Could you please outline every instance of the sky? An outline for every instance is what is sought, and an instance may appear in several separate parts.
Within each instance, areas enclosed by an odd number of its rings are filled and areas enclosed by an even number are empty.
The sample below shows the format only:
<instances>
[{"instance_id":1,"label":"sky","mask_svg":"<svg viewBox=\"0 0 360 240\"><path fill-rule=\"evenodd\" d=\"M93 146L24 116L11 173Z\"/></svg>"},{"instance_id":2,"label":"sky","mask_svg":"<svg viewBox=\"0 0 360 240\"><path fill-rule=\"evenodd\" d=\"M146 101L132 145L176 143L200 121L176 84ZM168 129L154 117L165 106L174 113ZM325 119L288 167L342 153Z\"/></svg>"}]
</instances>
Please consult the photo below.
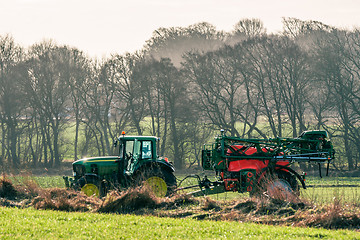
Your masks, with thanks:
<instances>
[{"instance_id":1,"label":"sky","mask_svg":"<svg viewBox=\"0 0 360 240\"><path fill-rule=\"evenodd\" d=\"M153 31L161 27L184 27L201 22L207 22L214 25L218 30L231 31L238 21L245 18L257 18L262 20L268 33L276 33L282 30L282 17L294 17L303 20L316 20L335 27L351 29L355 27L360 27L360 0L246 0L113 0L0 0L0 36L10 34L19 45L26 47L44 40L52 39L58 44L64 44L80 49L91 57L103 58L115 53L122 54L142 49L146 41L151 38Z\"/></svg>"}]
</instances>

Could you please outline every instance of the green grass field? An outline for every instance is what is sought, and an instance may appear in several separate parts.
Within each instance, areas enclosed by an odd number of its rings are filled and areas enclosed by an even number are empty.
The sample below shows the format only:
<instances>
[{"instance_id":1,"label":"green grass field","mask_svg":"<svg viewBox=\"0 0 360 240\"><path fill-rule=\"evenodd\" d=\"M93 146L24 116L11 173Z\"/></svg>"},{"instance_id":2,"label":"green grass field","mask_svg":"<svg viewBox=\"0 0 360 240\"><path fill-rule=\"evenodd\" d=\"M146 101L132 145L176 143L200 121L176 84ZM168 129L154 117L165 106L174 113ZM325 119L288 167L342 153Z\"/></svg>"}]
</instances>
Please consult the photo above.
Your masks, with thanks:
<instances>
[{"instance_id":1,"label":"green grass field","mask_svg":"<svg viewBox=\"0 0 360 240\"><path fill-rule=\"evenodd\" d=\"M63 179L62 176L11 176L10 178L13 183L13 184L17 185L18 184L26 184L30 181L34 181L40 188L65 188L65 184Z\"/></svg>"},{"instance_id":2,"label":"green grass field","mask_svg":"<svg viewBox=\"0 0 360 240\"><path fill-rule=\"evenodd\" d=\"M247 223L231 222L201 221L189 219L174 219L143 216L107 214L83 213L74 213L51 211L43 211L35 210L30 208L26 209L8 208L0 207L0 238L5 239L118 239L320 239L360 239L360 233L348 230L330 230L311 228L283 227Z\"/></svg>"}]
</instances>

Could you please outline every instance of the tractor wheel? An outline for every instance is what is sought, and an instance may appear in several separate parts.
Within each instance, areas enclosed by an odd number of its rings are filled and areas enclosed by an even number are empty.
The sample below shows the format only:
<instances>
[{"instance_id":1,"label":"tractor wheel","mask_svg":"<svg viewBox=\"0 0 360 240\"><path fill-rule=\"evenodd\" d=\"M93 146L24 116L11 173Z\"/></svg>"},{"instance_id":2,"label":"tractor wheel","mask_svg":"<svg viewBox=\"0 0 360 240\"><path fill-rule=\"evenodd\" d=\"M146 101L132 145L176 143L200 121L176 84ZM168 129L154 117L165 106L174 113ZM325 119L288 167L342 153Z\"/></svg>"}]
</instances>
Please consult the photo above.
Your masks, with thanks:
<instances>
[{"instance_id":1,"label":"tractor wheel","mask_svg":"<svg viewBox=\"0 0 360 240\"><path fill-rule=\"evenodd\" d=\"M275 175L270 180L267 184L266 187L266 192L268 196L272 198L285 200L296 196L299 196L299 186L295 176L288 172L282 171L277 171Z\"/></svg>"},{"instance_id":2,"label":"tractor wheel","mask_svg":"<svg viewBox=\"0 0 360 240\"><path fill-rule=\"evenodd\" d=\"M261 197L265 195L271 198L280 199L288 199L295 196L299 196L299 185L297 181L295 176L288 172L282 171L276 171L275 175L269 176L265 176L256 187L250 194L251 197Z\"/></svg>"},{"instance_id":3,"label":"tractor wheel","mask_svg":"<svg viewBox=\"0 0 360 240\"><path fill-rule=\"evenodd\" d=\"M80 179L79 180L79 184L81 192L88 196L92 196L101 197L105 195L104 190L103 184L96 177L90 176L85 176Z\"/></svg>"},{"instance_id":4,"label":"tractor wheel","mask_svg":"<svg viewBox=\"0 0 360 240\"><path fill-rule=\"evenodd\" d=\"M137 175L136 181L137 185L145 186L149 188L157 197L163 197L171 195L176 187L176 179L174 175L171 171L165 169L159 168L152 168L154 169L149 169L144 172L139 172Z\"/></svg>"}]
</instances>

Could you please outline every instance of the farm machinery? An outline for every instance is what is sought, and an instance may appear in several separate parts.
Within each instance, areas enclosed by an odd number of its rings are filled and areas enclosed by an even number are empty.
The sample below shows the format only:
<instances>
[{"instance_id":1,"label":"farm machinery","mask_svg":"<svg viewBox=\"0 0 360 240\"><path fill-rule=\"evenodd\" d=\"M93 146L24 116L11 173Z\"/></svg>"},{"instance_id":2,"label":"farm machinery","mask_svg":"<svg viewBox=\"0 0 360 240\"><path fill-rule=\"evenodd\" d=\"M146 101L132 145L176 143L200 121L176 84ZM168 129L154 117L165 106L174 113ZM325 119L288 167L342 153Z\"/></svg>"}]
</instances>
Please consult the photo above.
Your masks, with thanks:
<instances>
[{"instance_id":1,"label":"farm machinery","mask_svg":"<svg viewBox=\"0 0 360 240\"><path fill-rule=\"evenodd\" d=\"M176 187L176 179L174 175L174 168L171 162L166 158L158 157L157 152L157 144L159 140L157 137L149 136L127 136L124 131L121 136L114 142L115 152L115 156L96 157L81 159L76 161L72 164L73 168L73 178L64 177L65 185L69 188L82 191L89 196L105 196L108 191L114 189L121 190L140 185L145 183L158 197L163 197L171 194Z\"/></svg>"},{"instance_id":2,"label":"farm machinery","mask_svg":"<svg viewBox=\"0 0 360 240\"><path fill-rule=\"evenodd\" d=\"M228 191L244 193L249 192L251 196L259 196L265 194L272 196L282 194L299 194L300 184L305 190L305 173L299 174L292 165L296 163L313 163L319 165L319 172L321 177L321 164L327 162L327 176L329 169L329 164L334 158L335 153L326 131L306 131L296 138L245 139L226 135L224 130L221 130L221 134L215 137L215 142L204 145L202 152L202 169L215 171L216 181L210 181L206 176L202 179L197 175L190 175L181 180L179 186L187 177L195 177L199 180L197 185L178 188L173 165L166 158L158 157L157 152L158 138L151 136L126 136L124 132L114 143L116 147L116 156L96 157L77 160L73 164L73 178L64 177L66 186L83 192L88 195L104 196L111 188L120 190L143 184L147 184L155 194L160 197L168 196L175 192L187 189L196 188L201 188L188 194L195 196L209 195Z\"/></svg>"},{"instance_id":3,"label":"farm machinery","mask_svg":"<svg viewBox=\"0 0 360 240\"><path fill-rule=\"evenodd\" d=\"M263 194L267 194L271 196L281 194L299 194L300 187L299 182L305 190L305 173L299 174L291 165L295 163L313 163L319 165L319 172L321 177L321 163L327 163L327 167L326 174L328 175L330 161L334 159L335 152L330 141L326 131L306 131L296 138L281 138L279 137L267 139L246 139L230 136L226 136L225 131L221 129L221 134L215 138L215 143L204 145L202 152L202 166L204 170L211 170L215 171L217 177L217 181L210 181L206 176L202 179L198 178L198 185L190 186L185 188L200 187L200 190L190 193L194 196L208 195L230 191L243 193L244 192L249 192L251 196L258 196Z\"/></svg>"}]
</instances>

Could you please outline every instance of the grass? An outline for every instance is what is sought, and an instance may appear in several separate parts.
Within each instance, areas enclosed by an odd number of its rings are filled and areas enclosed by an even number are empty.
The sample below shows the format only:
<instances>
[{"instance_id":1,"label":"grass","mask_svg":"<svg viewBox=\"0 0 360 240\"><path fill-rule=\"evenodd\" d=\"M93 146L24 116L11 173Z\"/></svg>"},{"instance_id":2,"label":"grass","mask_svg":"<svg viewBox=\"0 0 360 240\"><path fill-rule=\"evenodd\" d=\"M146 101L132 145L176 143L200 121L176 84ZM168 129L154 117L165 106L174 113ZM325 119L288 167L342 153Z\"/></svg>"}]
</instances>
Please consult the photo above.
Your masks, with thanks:
<instances>
[{"instance_id":1,"label":"grass","mask_svg":"<svg viewBox=\"0 0 360 240\"><path fill-rule=\"evenodd\" d=\"M333 202L334 198L339 199L344 202L353 203L357 203L360 196L360 178L350 177L325 177L321 178L317 177L309 177L306 181L306 185L313 186L306 189L301 189L301 195L302 197L311 201L315 203L324 203ZM344 187L344 185L353 185L353 186L357 185L357 187Z\"/></svg>"},{"instance_id":2,"label":"grass","mask_svg":"<svg viewBox=\"0 0 360 240\"><path fill-rule=\"evenodd\" d=\"M355 203L359 201L360 195L360 187L320 187L318 188L309 188L305 190L301 188L301 197L302 197L309 200L314 203L327 203L332 201L336 198L337 199L341 199L341 201L349 203Z\"/></svg>"},{"instance_id":3,"label":"grass","mask_svg":"<svg viewBox=\"0 0 360 240\"><path fill-rule=\"evenodd\" d=\"M352 185L360 185L360 178L358 177L334 177L330 176L328 177L324 176L323 178L317 177L307 177L306 180L306 184L309 185L347 185L345 184Z\"/></svg>"},{"instance_id":4,"label":"grass","mask_svg":"<svg viewBox=\"0 0 360 240\"><path fill-rule=\"evenodd\" d=\"M31 181L38 185L38 187L43 188L65 188L65 183L62 177L63 176L24 176L18 175L16 176L9 176L9 179L16 185L21 184L25 184L25 186L27 182Z\"/></svg>"},{"instance_id":5,"label":"grass","mask_svg":"<svg viewBox=\"0 0 360 240\"><path fill-rule=\"evenodd\" d=\"M290 238L301 237L301 239L318 237L333 238L341 238L342 235L334 235L338 230L330 231L331 235L324 234L320 228L353 230L354 236L358 236L360 223L360 210L359 205L346 205L335 199L331 204L321 205L307 203L295 198L291 202L280 200L263 198L259 199L247 199L228 201L218 201L208 198L192 198L188 196L176 195L170 198L158 198L145 188L136 188L121 192L112 192L105 198L88 197L82 193L60 188L40 189L35 187L32 191L20 186L13 186L9 179L2 179L0 186L0 205L10 208L0 208L0 238L37 238L41 236L46 239L63 237L68 238L67 232L80 238L100 238L99 232L102 237L110 238L119 232L124 239L148 238L152 239L165 238L183 238L207 239L228 238L233 239L240 234L245 234L245 239L249 236L260 238L278 238L283 237ZM139 219L132 226L128 224L134 220L123 218L127 216ZM355 238L346 234L344 239ZM24 215L22 211L27 211L31 216ZM310 226L319 228L310 231ZM33 208L37 209L38 213L33 213ZM145 232L140 236L137 231ZM228 232L236 235L227 235ZM105 233L100 233L103 228Z\"/></svg>"},{"instance_id":6,"label":"grass","mask_svg":"<svg viewBox=\"0 0 360 240\"><path fill-rule=\"evenodd\" d=\"M61 238L70 239L255 239L314 239L318 238L327 239L360 239L360 233L348 230L330 230L311 228L283 227L264 225L249 223L230 222L200 221L189 219L183 219L161 218L144 216L86 213L74 213L54 211L40 211L29 208L25 209L9 208L0 207L0 239L57 239Z\"/></svg>"}]
</instances>

